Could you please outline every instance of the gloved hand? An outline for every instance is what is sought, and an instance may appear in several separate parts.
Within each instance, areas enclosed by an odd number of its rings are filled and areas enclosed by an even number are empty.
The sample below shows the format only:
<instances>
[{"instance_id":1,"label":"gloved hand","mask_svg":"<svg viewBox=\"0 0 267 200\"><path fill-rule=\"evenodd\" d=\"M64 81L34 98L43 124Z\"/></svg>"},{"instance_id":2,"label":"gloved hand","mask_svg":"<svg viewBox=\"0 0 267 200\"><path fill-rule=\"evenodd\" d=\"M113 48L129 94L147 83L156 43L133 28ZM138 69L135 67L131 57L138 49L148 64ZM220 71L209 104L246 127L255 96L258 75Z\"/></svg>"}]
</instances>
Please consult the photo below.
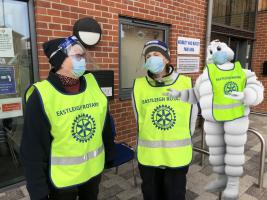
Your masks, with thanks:
<instances>
[{"instance_id":1,"label":"gloved hand","mask_svg":"<svg viewBox=\"0 0 267 200\"><path fill-rule=\"evenodd\" d=\"M170 91L162 94L165 96L167 96L173 98L180 98L181 96L181 91L180 91L174 89L170 88L166 90Z\"/></svg>"},{"instance_id":2,"label":"gloved hand","mask_svg":"<svg viewBox=\"0 0 267 200\"><path fill-rule=\"evenodd\" d=\"M235 91L231 92L229 95L225 95L225 97L232 99L241 101L243 104L243 101L245 97L244 92L240 92Z\"/></svg>"}]
</instances>

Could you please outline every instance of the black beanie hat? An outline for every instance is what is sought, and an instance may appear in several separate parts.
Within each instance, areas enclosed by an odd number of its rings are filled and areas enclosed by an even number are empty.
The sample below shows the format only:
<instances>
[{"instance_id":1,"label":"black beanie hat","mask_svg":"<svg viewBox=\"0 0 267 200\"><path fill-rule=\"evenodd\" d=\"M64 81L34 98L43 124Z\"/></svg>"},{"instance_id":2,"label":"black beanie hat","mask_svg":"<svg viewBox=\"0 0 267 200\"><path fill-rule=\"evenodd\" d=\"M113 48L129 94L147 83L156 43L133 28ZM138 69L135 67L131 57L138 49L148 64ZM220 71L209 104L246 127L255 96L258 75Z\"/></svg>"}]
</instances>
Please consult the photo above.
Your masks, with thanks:
<instances>
[{"instance_id":1,"label":"black beanie hat","mask_svg":"<svg viewBox=\"0 0 267 200\"><path fill-rule=\"evenodd\" d=\"M57 38L59 39L54 39L43 43L43 49L45 54L49 60L49 63L54 67L56 71L60 69L61 66L64 61L68 56L62 51L61 50L57 51L60 44L62 42L66 39L64 38ZM55 55L52 55L53 54Z\"/></svg>"},{"instance_id":2,"label":"black beanie hat","mask_svg":"<svg viewBox=\"0 0 267 200\"><path fill-rule=\"evenodd\" d=\"M169 50L167 46L164 42L157 40L151 40L153 41L148 41L144 46L144 56L146 56L149 52L154 51L160 52L163 56L165 56L170 62L170 54Z\"/></svg>"}]
</instances>

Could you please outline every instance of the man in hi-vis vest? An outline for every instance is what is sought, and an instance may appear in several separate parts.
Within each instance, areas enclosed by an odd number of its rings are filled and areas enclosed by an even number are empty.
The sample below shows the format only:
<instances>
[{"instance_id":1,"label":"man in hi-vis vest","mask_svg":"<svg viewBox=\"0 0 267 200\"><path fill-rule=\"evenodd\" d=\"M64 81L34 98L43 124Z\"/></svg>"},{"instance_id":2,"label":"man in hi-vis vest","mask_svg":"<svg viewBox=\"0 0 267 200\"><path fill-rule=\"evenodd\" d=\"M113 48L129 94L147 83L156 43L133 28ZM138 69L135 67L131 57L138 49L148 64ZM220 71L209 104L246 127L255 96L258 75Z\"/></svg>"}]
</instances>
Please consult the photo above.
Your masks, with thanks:
<instances>
[{"instance_id":1,"label":"man in hi-vis vest","mask_svg":"<svg viewBox=\"0 0 267 200\"><path fill-rule=\"evenodd\" d=\"M170 63L170 56L169 51L165 43L157 40L153 40L146 43L143 50L145 58L145 69L148 70L147 76L136 79L134 83L133 97L134 107L136 114L138 126L138 134L137 157L139 165L140 174L142 179L142 189L144 200L181 200L185 199L186 187L186 175L188 171L188 167L192 160L192 145L191 136L194 130L197 113L197 106L182 102L180 100L163 96L163 92L172 87L181 90L192 88L192 83L191 78L178 74Z\"/></svg>"},{"instance_id":2,"label":"man in hi-vis vest","mask_svg":"<svg viewBox=\"0 0 267 200\"><path fill-rule=\"evenodd\" d=\"M70 37L51 40L43 44L44 52L53 68L51 70L47 79L32 85L26 92L26 109L23 135L21 147L21 156L27 182L27 186L31 199L36 200L44 199L61 200L75 200L78 195L80 200L96 200L102 172L106 162L112 159L113 149L113 138L111 134L110 121L108 111L108 104L106 96L103 94L93 75L89 73L85 74L87 56L86 51L74 35Z\"/></svg>"}]
</instances>

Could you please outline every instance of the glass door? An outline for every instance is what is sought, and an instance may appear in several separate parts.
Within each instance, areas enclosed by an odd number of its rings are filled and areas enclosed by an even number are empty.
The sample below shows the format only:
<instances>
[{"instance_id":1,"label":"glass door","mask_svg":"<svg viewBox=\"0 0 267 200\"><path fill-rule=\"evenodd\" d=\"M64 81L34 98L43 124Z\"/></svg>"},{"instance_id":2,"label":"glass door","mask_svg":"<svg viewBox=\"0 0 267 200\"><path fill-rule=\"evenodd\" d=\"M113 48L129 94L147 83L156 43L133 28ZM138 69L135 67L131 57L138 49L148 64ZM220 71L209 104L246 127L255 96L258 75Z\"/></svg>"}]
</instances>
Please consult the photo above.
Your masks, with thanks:
<instances>
[{"instance_id":1,"label":"glass door","mask_svg":"<svg viewBox=\"0 0 267 200\"><path fill-rule=\"evenodd\" d=\"M231 37L230 40L230 48L234 51L235 55L234 59L235 61L239 61L241 63L242 67L247 69L250 68L251 54L251 49L252 41L250 40L237 38Z\"/></svg>"},{"instance_id":2,"label":"glass door","mask_svg":"<svg viewBox=\"0 0 267 200\"><path fill-rule=\"evenodd\" d=\"M27 88L32 81L33 75L32 71L33 67L32 61L31 46L29 20L29 16L28 1L0 0L0 164L0 187L6 186L23 179L21 165L19 161L19 150L22 133L23 121L23 101L25 89Z\"/></svg>"}]
</instances>

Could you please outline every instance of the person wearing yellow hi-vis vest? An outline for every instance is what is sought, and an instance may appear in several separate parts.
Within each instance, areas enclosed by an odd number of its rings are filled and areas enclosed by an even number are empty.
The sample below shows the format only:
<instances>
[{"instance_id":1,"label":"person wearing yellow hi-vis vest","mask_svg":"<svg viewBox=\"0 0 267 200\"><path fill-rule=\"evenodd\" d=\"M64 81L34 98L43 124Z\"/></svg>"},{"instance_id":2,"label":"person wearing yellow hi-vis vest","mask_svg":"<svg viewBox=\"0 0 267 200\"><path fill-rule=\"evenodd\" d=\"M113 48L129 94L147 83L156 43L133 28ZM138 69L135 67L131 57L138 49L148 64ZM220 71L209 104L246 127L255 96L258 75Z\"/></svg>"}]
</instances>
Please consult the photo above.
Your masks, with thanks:
<instances>
[{"instance_id":1,"label":"person wearing yellow hi-vis vest","mask_svg":"<svg viewBox=\"0 0 267 200\"><path fill-rule=\"evenodd\" d=\"M110 117L108 111L108 103L106 97L99 87L97 82L91 73L85 73L86 67L86 51L74 35L69 37L51 40L43 44L45 55L49 58L49 62L53 67L47 79L36 83L29 87L25 95L26 106L24 128L21 147L21 156L27 182L27 186L31 199L36 200L44 199L55 200L75 200L78 196L80 200L96 200L102 171L107 163L113 159L114 149L113 143L114 139L111 133Z\"/></svg>"},{"instance_id":2,"label":"person wearing yellow hi-vis vest","mask_svg":"<svg viewBox=\"0 0 267 200\"><path fill-rule=\"evenodd\" d=\"M153 40L146 43L143 50L145 58L145 68L148 72L148 76L137 78L134 83L133 93L132 97L138 125L137 154L139 169L142 180L142 191L144 200L159 200L163 199L168 200L181 200L185 199L186 187L186 176L190 164L192 160L192 143L191 139L197 114L197 106L182 102L179 99L166 97L163 94L168 88L173 87L180 90L183 90L192 88L192 82L190 77L185 76L178 74L174 68L169 64L170 60L170 54L167 46L163 41Z\"/></svg>"}]
</instances>

